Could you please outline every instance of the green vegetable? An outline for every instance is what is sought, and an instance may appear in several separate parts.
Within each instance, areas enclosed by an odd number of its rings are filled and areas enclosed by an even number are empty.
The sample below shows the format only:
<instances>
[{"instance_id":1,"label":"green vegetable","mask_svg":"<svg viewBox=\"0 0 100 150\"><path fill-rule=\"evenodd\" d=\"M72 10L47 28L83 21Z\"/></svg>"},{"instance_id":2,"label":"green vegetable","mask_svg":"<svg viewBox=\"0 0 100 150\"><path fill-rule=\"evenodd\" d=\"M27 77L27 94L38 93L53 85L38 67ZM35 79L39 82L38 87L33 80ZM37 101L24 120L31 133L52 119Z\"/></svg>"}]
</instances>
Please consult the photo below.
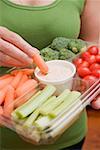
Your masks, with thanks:
<instances>
[{"instance_id":1,"label":"green vegetable","mask_svg":"<svg viewBox=\"0 0 100 150\"><path fill-rule=\"evenodd\" d=\"M36 109L28 118L25 122L23 126L24 127L30 127L34 124L33 123L37 118L39 114L39 109Z\"/></svg>"},{"instance_id":2,"label":"green vegetable","mask_svg":"<svg viewBox=\"0 0 100 150\"><path fill-rule=\"evenodd\" d=\"M50 111L50 115L53 117L56 117L58 115L63 111L69 107L71 103L72 104L76 99L77 101L77 99L81 94L81 93L76 91L72 91L65 100L62 104L57 107L56 106L56 110L55 108L51 113Z\"/></svg>"},{"instance_id":3,"label":"green vegetable","mask_svg":"<svg viewBox=\"0 0 100 150\"><path fill-rule=\"evenodd\" d=\"M23 107L23 105L19 107L14 111L13 111L11 115L13 120L18 121L16 122L20 121L19 117L16 112L17 112L18 109L22 107ZM33 99L37 97L39 94L40 96L41 91L38 91L35 95L34 94L28 102L27 100L27 104L29 101L30 103L31 99ZM25 106L26 104L26 103L24 104Z\"/></svg>"},{"instance_id":4,"label":"green vegetable","mask_svg":"<svg viewBox=\"0 0 100 150\"><path fill-rule=\"evenodd\" d=\"M65 60L75 57L75 54L69 50L64 48L59 52L59 59L61 60Z\"/></svg>"},{"instance_id":5,"label":"green vegetable","mask_svg":"<svg viewBox=\"0 0 100 150\"><path fill-rule=\"evenodd\" d=\"M51 48L55 50L59 51L63 48L67 48L68 46L68 44L70 40L64 37L59 37L55 38L51 44Z\"/></svg>"},{"instance_id":6,"label":"green vegetable","mask_svg":"<svg viewBox=\"0 0 100 150\"><path fill-rule=\"evenodd\" d=\"M52 101L48 103L45 107L40 108L40 113L43 115L48 115L51 111L62 103L67 97L70 93L70 90L66 89L65 91Z\"/></svg>"},{"instance_id":7,"label":"green vegetable","mask_svg":"<svg viewBox=\"0 0 100 150\"><path fill-rule=\"evenodd\" d=\"M40 113L40 110L43 109L48 108L48 104L50 107L53 101L55 101L56 97L56 96L51 96L46 102L41 105L43 106L41 106L34 111L28 118L24 124L24 127L28 127L32 126L33 122L36 120Z\"/></svg>"},{"instance_id":8,"label":"green vegetable","mask_svg":"<svg viewBox=\"0 0 100 150\"><path fill-rule=\"evenodd\" d=\"M41 55L45 61L56 60L60 59L59 58L59 52L57 51L52 50L52 49L47 47L47 48L42 49L40 52Z\"/></svg>"},{"instance_id":9,"label":"green vegetable","mask_svg":"<svg viewBox=\"0 0 100 150\"><path fill-rule=\"evenodd\" d=\"M86 50L86 44L83 40L79 39L74 39L70 40L70 42L68 44L68 49L70 50L76 54L80 52L83 52L83 49Z\"/></svg>"},{"instance_id":10,"label":"green vegetable","mask_svg":"<svg viewBox=\"0 0 100 150\"><path fill-rule=\"evenodd\" d=\"M52 95L53 95L56 90L56 88L54 86L50 85L49 85L45 87L39 95L34 98L34 96L28 101L17 109L16 111L15 109L15 112L19 118L24 118L28 116L30 114L42 104Z\"/></svg>"},{"instance_id":11,"label":"green vegetable","mask_svg":"<svg viewBox=\"0 0 100 150\"><path fill-rule=\"evenodd\" d=\"M41 130L44 130L47 125L52 119L50 116L44 116L39 119L35 121L35 126Z\"/></svg>"}]
</instances>

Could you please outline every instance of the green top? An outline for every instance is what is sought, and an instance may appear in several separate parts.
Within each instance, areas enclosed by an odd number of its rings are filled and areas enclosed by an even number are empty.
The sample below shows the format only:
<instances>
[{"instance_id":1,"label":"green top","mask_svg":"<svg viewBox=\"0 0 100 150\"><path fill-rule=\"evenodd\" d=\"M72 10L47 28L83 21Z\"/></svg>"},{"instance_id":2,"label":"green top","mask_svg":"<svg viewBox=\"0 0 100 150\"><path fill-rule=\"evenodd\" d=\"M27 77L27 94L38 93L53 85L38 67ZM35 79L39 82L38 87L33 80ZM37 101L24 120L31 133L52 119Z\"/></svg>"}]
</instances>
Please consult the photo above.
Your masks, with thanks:
<instances>
[{"instance_id":1,"label":"green top","mask_svg":"<svg viewBox=\"0 0 100 150\"><path fill-rule=\"evenodd\" d=\"M7 0L0 0L0 25L7 27L13 31L18 33L19 34L32 45L40 49L50 44L53 39L58 36L63 36L69 38L77 38L79 34L80 30L80 16L83 9L84 4L84 0L56 0L51 4L47 6L33 7L35 6L23 6L15 4ZM66 147L70 146L79 142L86 134L86 114L87 113L83 112L80 117L54 144L48 145L35 146L31 144L27 143L22 140L13 132L8 129L2 128L1 129L1 135L2 139L0 139L3 150L7 149L14 150L57 150Z\"/></svg>"}]
</instances>

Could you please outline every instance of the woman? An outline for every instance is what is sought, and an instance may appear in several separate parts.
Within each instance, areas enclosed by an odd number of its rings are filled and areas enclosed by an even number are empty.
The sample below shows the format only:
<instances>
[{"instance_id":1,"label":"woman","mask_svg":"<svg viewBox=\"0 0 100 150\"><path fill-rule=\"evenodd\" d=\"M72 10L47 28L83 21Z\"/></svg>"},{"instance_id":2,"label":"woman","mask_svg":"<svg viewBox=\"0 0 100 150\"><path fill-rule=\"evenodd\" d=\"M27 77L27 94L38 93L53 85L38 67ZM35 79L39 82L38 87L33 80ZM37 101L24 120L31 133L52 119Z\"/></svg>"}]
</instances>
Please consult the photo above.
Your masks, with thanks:
<instances>
[{"instance_id":1,"label":"woman","mask_svg":"<svg viewBox=\"0 0 100 150\"><path fill-rule=\"evenodd\" d=\"M92 40L96 42L98 41L98 35L99 31L97 27L99 22L96 20L95 15L99 15L98 16L100 20L100 17L98 12L100 8L97 9L97 7L100 7L100 2L96 1L86 0L0 0L0 20L1 18L0 25L1 25L0 30L0 64L6 66L12 66L12 58L14 59L13 64L17 66L21 66L31 64L32 62L31 58L37 50L49 45L54 38L58 36L63 36L69 38L78 38L80 31L80 17L83 11L81 31L80 37L87 40ZM64 149L73 150L77 150L81 149L81 147L87 132L86 117L86 112L84 111L80 116L80 117L54 144L48 145L35 146L25 142L20 139L16 134L5 128L1 128L2 141L1 145L3 149L18 150L57 150ZM96 101L94 105L100 108L100 102ZM26 41L24 41L21 37L22 36ZM93 15L91 11L94 11ZM91 21L94 24L90 24ZM88 27L90 29L87 31ZM27 44L30 43L31 45Z\"/></svg>"}]
</instances>

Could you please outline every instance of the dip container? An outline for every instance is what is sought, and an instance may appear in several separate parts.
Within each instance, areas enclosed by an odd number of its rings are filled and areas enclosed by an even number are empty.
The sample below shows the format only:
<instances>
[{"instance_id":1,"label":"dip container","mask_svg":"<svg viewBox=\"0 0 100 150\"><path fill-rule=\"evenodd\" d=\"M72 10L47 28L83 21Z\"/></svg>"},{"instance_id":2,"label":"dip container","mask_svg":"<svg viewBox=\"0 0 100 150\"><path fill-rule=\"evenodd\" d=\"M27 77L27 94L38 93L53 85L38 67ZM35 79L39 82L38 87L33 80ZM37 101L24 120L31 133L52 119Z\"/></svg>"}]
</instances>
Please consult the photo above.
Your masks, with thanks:
<instances>
[{"instance_id":1,"label":"dip container","mask_svg":"<svg viewBox=\"0 0 100 150\"><path fill-rule=\"evenodd\" d=\"M57 70L58 69L60 70L61 69L61 72L59 70L58 74L56 72L58 71L54 68L55 69L53 73L54 77L54 78L53 80L53 76L51 80L49 79L44 78L48 75L44 75L42 76L38 73L41 71L37 68L36 67L35 74L35 75L39 81L43 84L47 85L51 84L55 86L57 90L57 92L56 90L57 95L64 91L64 89L69 88L67 89L71 89L72 87L72 80L76 72L76 68L75 65L68 61L62 60L54 60L46 62L48 66L48 69L51 65L52 67L57 66ZM64 73L64 77L62 74L63 74L63 69L62 68L64 68L64 69L66 68L65 72L66 70L66 73ZM67 76L67 67L69 70L70 68L70 72ZM62 77L63 78L58 79L61 75ZM49 72L48 73L49 75Z\"/></svg>"}]
</instances>

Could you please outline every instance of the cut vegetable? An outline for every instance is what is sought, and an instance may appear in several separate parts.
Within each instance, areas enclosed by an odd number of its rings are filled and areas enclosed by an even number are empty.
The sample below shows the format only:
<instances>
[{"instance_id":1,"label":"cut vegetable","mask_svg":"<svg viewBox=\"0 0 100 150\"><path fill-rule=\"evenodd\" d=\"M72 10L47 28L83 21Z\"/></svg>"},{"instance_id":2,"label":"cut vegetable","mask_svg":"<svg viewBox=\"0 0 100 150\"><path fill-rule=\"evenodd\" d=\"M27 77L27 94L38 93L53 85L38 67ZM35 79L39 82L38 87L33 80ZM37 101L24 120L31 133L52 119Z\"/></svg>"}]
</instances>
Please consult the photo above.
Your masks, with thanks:
<instances>
[{"instance_id":1,"label":"cut vegetable","mask_svg":"<svg viewBox=\"0 0 100 150\"><path fill-rule=\"evenodd\" d=\"M13 79L12 75L11 77L5 78L7 79L0 80L0 90L9 84Z\"/></svg>"},{"instance_id":2,"label":"cut vegetable","mask_svg":"<svg viewBox=\"0 0 100 150\"><path fill-rule=\"evenodd\" d=\"M11 85L16 89L21 80L21 79L23 75L23 73L22 72L18 72L12 81Z\"/></svg>"},{"instance_id":3,"label":"cut vegetable","mask_svg":"<svg viewBox=\"0 0 100 150\"><path fill-rule=\"evenodd\" d=\"M43 74L47 74L48 72L48 67L44 60L42 58L39 54L34 54L33 59L34 63L38 66L40 70Z\"/></svg>"},{"instance_id":4,"label":"cut vegetable","mask_svg":"<svg viewBox=\"0 0 100 150\"><path fill-rule=\"evenodd\" d=\"M34 121L35 121L39 114L39 109L36 109L28 118L25 122L23 126L23 127L27 128L28 127L32 127Z\"/></svg>"},{"instance_id":5,"label":"cut vegetable","mask_svg":"<svg viewBox=\"0 0 100 150\"><path fill-rule=\"evenodd\" d=\"M51 111L61 104L66 98L67 100L68 95L70 94L70 90L66 89L61 95L56 98L53 98L53 101L49 103L45 106L42 108L40 108L40 113L44 115L48 115ZM52 99L51 98L51 100L52 100Z\"/></svg>"},{"instance_id":6,"label":"cut vegetable","mask_svg":"<svg viewBox=\"0 0 100 150\"><path fill-rule=\"evenodd\" d=\"M22 72L27 75L32 75L34 73L34 69L17 69L19 70L14 70L10 73L13 75L17 75L16 74L21 71Z\"/></svg>"},{"instance_id":7,"label":"cut vegetable","mask_svg":"<svg viewBox=\"0 0 100 150\"><path fill-rule=\"evenodd\" d=\"M1 90L0 91L0 105L3 103L6 95L7 89L7 87L5 87Z\"/></svg>"},{"instance_id":8,"label":"cut vegetable","mask_svg":"<svg viewBox=\"0 0 100 150\"><path fill-rule=\"evenodd\" d=\"M23 118L28 116L30 114L37 108L42 104L53 94L55 94L53 93L57 90L56 89L54 86L50 85L49 85L45 87L40 95L35 98L32 98L26 103L17 109L16 114L17 114L19 118Z\"/></svg>"},{"instance_id":9,"label":"cut vegetable","mask_svg":"<svg viewBox=\"0 0 100 150\"><path fill-rule=\"evenodd\" d=\"M2 76L1 75L0 80L1 80L5 79L9 77L11 77L11 75L9 74L7 74Z\"/></svg>"},{"instance_id":10,"label":"cut vegetable","mask_svg":"<svg viewBox=\"0 0 100 150\"><path fill-rule=\"evenodd\" d=\"M6 116L10 116L14 108L14 93L15 91L13 87L9 85L6 95L4 105L4 113Z\"/></svg>"},{"instance_id":11,"label":"cut vegetable","mask_svg":"<svg viewBox=\"0 0 100 150\"><path fill-rule=\"evenodd\" d=\"M56 110L55 108L52 112L51 111L49 115L53 117L55 117L60 114L60 113L66 109L76 100L77 100L77 99L81 94L81 93L76 91L72 91L68 96L66 100L65 98L65 100L62 104L57 107L56 106Z\"/></svg>"},{"instance_id":12,"label":"cut vegetable","mask_svg":"<svg viewBox=\"0 0 100 150\"><path fill-rule=\"evenodd\" d=\"M32 89L25 93L20 97L19 97L16 99L14 104L15 108L19 107L29 100L37 91L37 90L33 88L34 89Z\"/></svg>"},{"instance_id":13,"label":"cut vegetable","mask_svg":"<svg viewBox=\"0 0 100 150\"><path fill-rule=\"evenodd\" d=\"M4 114L3 113L3 108L4 107L0 106L0 115Z\"/></svg>"},{"instance_id":14,"label":"cut vegetable","mask_svg":"<svg viewBox=\"0 0 100 150\"><path fill-rule=\"evenodd\" d=\"M24 74L21 79L20 82L17 87L18 88L24 84L28 79L28 76L25 74Z\"/></svg>"},{"instance_id":15,"label":"cut vegetable","mask_svg":"<svg viewBox=\"0 0 100 150\"><path fill-rule=\"evenodd\" d=\"M17 97L18 97L22 96L25 92L30 91L28 90L34 88L34 90L37 86L37 81L34 80L34 79L30 79L26 81L23 85L16 89L16 93Z\"/></svg>"},{"instance_id":16,"label":"cut vegetable","mask_svg":"<svg viewBox=\"0 0 100 150\"><path fill-rule=\"evenodd\" d=\"M52 119L50 116L44 116L35 121L35 126L41 130L45 129L45 128L47 125Z\"/></svg>"},{"instance_id":17,"label":"cut vegetable","mask_svg":"<svg viewBox=\"0 0 100 150\"><path fill-rule=\"evenodd\" d=\"M11 114L14 120L18 119L18 117L16 113L16 112L18 108L13 112L11 113L13 114ZM23 97L22 95L22 99L18 98L20 99L15 102L15 106L18 106L21 102L22 104ZM32 98L33 99L40 95L41 91L38 91L35 95L31 94L33 95ZM26 98L26 95L25 96ZM30 98L30 100L31 100L31 99ZM20 106L21 106L21 105L20 104Z\"/></svg>"},{"instance_id":18,"label":"cut vegetable","mask_svg":"<svg viewBox=\"0 0 100 150\"><path fill-rule=\"evenodd\" d=\"M41 105L39 109L41 114L43 114L42 112L43 110L48 108L50 105L52 107L54 102L56 101L56 96L52 96L44 103L43 103L42 107ZM44 114L44 115L45 115L46 114Z\"/></svg>"}]
</instances>

